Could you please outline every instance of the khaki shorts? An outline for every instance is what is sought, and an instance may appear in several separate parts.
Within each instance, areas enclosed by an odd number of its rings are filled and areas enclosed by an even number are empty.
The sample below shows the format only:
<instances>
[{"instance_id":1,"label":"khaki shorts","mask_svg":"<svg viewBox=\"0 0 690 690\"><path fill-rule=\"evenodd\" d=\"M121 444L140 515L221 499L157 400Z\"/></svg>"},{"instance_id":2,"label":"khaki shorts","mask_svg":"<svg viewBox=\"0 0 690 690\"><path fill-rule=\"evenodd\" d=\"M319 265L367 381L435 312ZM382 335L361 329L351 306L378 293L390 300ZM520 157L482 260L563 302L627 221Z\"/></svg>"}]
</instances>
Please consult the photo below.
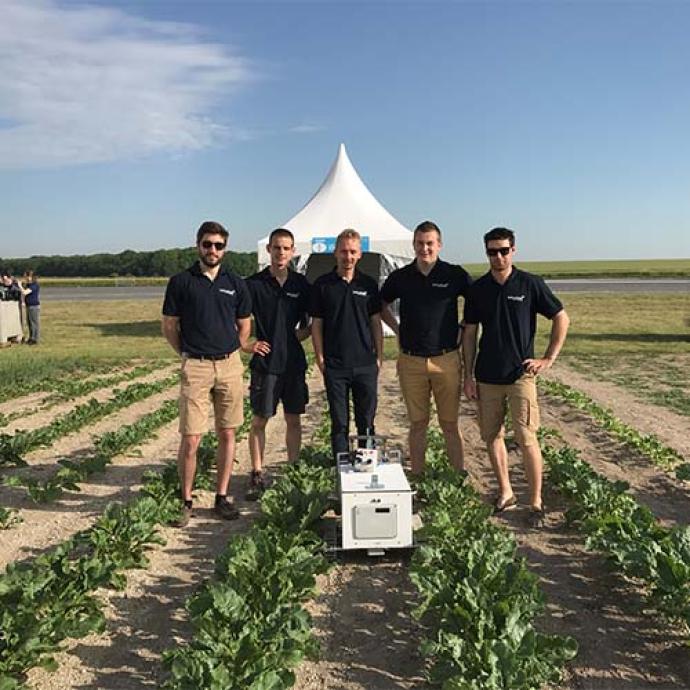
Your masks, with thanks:
<instances>
[{"instance_id":1,"label":"khaki shorts","mask_svg":"<svg viewBox=\"0 0 690 690\"><path fill-rule=\"evenodd\" d=\"M400 353L397 366L401 390L405 402L410 423L428 422L430 417L430 396L432 392L436 403L438 418L441 422L458 422L461 382L461 362L458 350L434 357L427 358Z\"/></svg>"},{"instance_id":2,"label":"khaki shorts","mask_svg":"<svg viewBox=\"0 0 690 690\"><path fill-rule=\"evenodd\" d=\"M205 433L208 429L208 419L211 402L213 402L216 429L238 428L243 422L243 400L244 394L243 367L238 350L228 358L215 361L183 358L181 368L181 384L179 404L180 414L179 432L184 435L196 435Z\"/></svg>"},{"instance_id":3,"label":"khaki shorts","mask_svg":"<svg viewBox=\"0 0 690 690\"><path fill-rule=\"evenodd\" d=\"M533 374L525 374L512 384L502 385L478 383L478 411L481 439L487 443L504 436L505 432L504 422L507 403L510 407L512 424L517 443L521 446L527 446L539 443L536 434L539 427L539 410L537 398L536 380Z\"/></svg>"}]
</instances>

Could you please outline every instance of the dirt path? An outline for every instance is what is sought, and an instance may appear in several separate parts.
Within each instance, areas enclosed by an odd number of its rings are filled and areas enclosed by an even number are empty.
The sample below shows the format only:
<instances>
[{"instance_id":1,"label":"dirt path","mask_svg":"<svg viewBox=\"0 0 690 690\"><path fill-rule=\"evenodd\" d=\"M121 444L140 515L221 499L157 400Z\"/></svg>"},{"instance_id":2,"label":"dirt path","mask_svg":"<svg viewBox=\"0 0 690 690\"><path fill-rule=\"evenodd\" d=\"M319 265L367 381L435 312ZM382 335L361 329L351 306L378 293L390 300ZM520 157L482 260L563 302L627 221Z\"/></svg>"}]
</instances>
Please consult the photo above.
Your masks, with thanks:
<instances>
[{"instance_id":1,"label":"dirt path","mask_svg":"<svg viewBox=\"0 0 690 690\"><path fill-rule=\"evenodd\" d=\"M537 532L526 527L524 506L499 518L516 536L520 551L539 578L549 606L537 626L544 631L575 636L580 645L580 654L568 669L561 690L681 690L690 688L689 650L682 646L680 633L641 607L641 598L634 586L608 570L603 559L584 550L584 539L564 526L564 502L546 487L545 500L549 510L546 528ZM166 546L152 550L150 568L129 574L125 592L106 594L109 625L106 633L70 643L70 654L61 654L58 673L31 672L31 687L39 689L134 690L158 687L164 675L160 663L161 651L188 638L190 631L182 603L213 570L213 558L232 534L246 529L257 506L241 503L243 518L235 523L219 523L210 516L211 494L200 495L201 512L188 530L165 529ZM350 556L319 580L320 592L309 606L322 647L321 660L302 664L297 673L297 690L403 690L425 688L419 651L421 631L409 616L415 597L403 558L389 557L380 561ZM558 427L572 444L582 448L599 471L633 480L633 489L669 522L683 520L682 507L689 498L661 481L662 475L599 436L584 415L547 400L543 408L546 424ZM377 430L402 443L407 427L393 363L385 363L381 378ZM467 464L474 484L488 502L496 487L479 437L473 406L464 402L462 424L467 442ZM273 460L284 457L283 425L278 419L268 425L267 456ZM319 420L322 401L321 381L315 375L311 386L312 402L305 429L305 439ZM245 442L240 449L232 493L241 501L249 463ZM524 476L515 452L511 452L511 469L517 496L525 496ZM177 434L169 430L161 440L160 454L174 454ZM153 457L148 449L141 463L152 463Z\"/></svg>"},{"instance_id":2,"label":"dirt path","mask_svg":"<svg viewBox=\"0 0 690 690\"><path fill-rule=\"evenodd\" d=\"M595 402L612 410L616 417L643 433L656 435L659 439L682 455L686 460L690 461L690 418L674 412L663 406L640 402L634 394L615 384L591 377L586 376L559 362L556 368L549 372L548 376L577 389L591 397Z\"/></svg>"}]
</instances>

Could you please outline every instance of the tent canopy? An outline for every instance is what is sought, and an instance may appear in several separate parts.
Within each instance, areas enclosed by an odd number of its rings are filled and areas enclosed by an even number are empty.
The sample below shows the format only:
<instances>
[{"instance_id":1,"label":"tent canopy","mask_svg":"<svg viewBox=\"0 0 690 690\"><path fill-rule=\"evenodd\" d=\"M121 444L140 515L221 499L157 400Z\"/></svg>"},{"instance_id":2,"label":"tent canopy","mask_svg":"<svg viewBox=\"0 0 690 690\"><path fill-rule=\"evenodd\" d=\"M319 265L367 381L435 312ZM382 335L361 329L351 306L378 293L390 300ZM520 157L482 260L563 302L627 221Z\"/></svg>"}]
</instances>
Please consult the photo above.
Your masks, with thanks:
<instances>
[{"instance_id":1,"label":"tent canopy","mask_svg":"<svg viewBox=\"0 0 690 690\"><path fill-rule=\"evenodd\" d=\"M327 271L334 265L333 254L336 236L347 227L358 231L362 237L362 248L364 255L360 265L361 269L379 280L383 279L391 270L407 263L414 258L412 242L413 233L396 220L378 201L362 181L349 159L344 144L340 143L336 158L325 179L315 194L299 212L281 226L291 231L295 238L295 253L297 268L312 278ZM265 237L258 241L258 261L260 269L269 264L269 257L265 248L269 237Z\"/></svg>"}]
</instances>

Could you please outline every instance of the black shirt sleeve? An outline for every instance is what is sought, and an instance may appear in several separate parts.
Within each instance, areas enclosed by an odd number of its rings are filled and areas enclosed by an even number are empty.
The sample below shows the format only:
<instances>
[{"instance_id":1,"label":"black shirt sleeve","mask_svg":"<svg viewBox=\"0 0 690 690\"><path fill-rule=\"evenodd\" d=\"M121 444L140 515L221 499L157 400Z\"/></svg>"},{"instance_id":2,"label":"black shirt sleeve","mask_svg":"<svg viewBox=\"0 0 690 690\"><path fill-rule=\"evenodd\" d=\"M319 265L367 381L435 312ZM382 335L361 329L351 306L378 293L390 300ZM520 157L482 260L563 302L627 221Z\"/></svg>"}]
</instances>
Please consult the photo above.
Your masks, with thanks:
<instances>
[{"instance_id":1,"label":"black shirt sleeve","mask_svg":"<svg viewBox=\"0 0 690 690\"><path fill-rule=\"evenodd\" d=\"M465 296L463 319L465 324L477 324L481 322L477 299L474 290L468 289L468 290Z\"/></svg>"},{"instance_id":2,"label":"black shirt sleeve","mask_svg":"<svg viewBox=\"0 0 690 690\"><path fill-rule=\"evenodd\" d=\"M370 316L380 313L382 308L381 297L377 284L372 280L372 294L369 300L368 305L368 312Z\"/></svg>"},{"instance_id":3,"label":"black shirt sleeve","mask_svg":"<svg viewBox=\"0 0 690 690\"><path fill-rule=\"evenodd\" d=\"M553 293L542 277L536 277L535 282L535 288L536 292L535 299L535 307L537 312L550 320L563 309L562 303Z\"/></svg>"},{"instance_id":4,"label":"black shirt sleeve","mask_svg":"<svg viewBox=\"0 0 690 690\"><path fill-rule=\"evenodd\" d=\"M164 316L179 317L181 314L180 293L178 287L178 276L172 276L169 280L166 288L162 312Z\"/></svg>"},{"instance_id":5,"label":"black shirt sleeve","mask_svg":"<svg viewBox=\"0 0 690 690\"><path fill-rule=\"evenodd\" d=\"M321 285L318 280L311 288L309 306L309 313L314 318L323 318L323 306L321 290Z\"/></svg>"},{"instance_id":6,"label":"black shirt sleeve","mask_svg":"<svg viewBox=\"0 0 690 690\"><path fill-rule=\"evenodd\" d=\"M246 283L243 279L239 278L237 280L237 293L238 297L236 311L236 318L242 319L250 317L252 312L252 303L250 291Z\"/></svg>"},{"instance_id":7,"label":"black shirt sleeve","mask_svg":"<svg viewBox=\"0 0 690 690\"><path fill-rule=\"evenodd\" d=\"M471 286L473 282L471 277L467 271L463 267L458 267L459 271L458 282L457 280L458 286L457 294L467 298Z\"/></svg>"},{"instance_id":8,"label":"black shirt sleeve","mask_svg":"<svg viewBox=\"0 0 690 690\"><path fill-rule=\"evenodd\" d=\"M397 270L389 275L381 289L380 294L380 298L384 303L390 304L400 297L397 276Z\"/></svg>"}]
</instances>

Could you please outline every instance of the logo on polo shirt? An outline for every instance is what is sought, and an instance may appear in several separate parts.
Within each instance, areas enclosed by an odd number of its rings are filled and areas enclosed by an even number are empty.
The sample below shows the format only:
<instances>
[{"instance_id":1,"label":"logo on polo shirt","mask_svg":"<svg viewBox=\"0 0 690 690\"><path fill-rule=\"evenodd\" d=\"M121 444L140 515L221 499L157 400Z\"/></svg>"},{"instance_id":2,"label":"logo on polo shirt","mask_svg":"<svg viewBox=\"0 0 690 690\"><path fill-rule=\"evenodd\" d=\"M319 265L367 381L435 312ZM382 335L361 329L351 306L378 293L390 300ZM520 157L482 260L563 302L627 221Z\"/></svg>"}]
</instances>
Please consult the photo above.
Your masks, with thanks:
<instances>
[{"instance_id":1,"label":"logo on polo shirt","mask_svg":"<svg viewBox=\"0 0 690 690\"><path fill-rule=\"evenodd\" d=\"M368 296L368 295L367 291L355 290L351 291L356 295L365 297Z\"/></svg>"},{"instance_id":2,"label":"logo on polo shirt","mask_svg":"<svg viewBox=\"0 0 690 690\"><path fill-rule=\"evenodd\" d=\"M443 288L447 288L449 285L449 283L432 283L432 287Z\"/></svg>"},{"instance_id":3,"label":"logo on polo shirt","mask_svg":"<svg viewBox=\"0 0 690 690\"><path fill-rule=\"evenodd\" d=\"M293 298L298 298L300 294L301 293L297 293L285 292L286 296Z\"/></svg>"},{"instance_id":4,"label":"logo on polo shirt","mask_svg":"<svg viewBox=\"0 0 690 690\"><path fill-rule=\"evenodd\" d=\"M525 298L525 294L517 296L518 295L508 295L506 299L519 302L523 302Z\"/></svg>"},{"instance_id":5,"label":"logo on polo shirt","mask_svg":"<svg viewBox=\"0 0 690 690\"><path fill-rule=\"evenodd\" d=\"M221 292L232 296L235 295L236 290L232 290L221 288L219 288L219 292Z\"/></svg>"}]
</instances>

